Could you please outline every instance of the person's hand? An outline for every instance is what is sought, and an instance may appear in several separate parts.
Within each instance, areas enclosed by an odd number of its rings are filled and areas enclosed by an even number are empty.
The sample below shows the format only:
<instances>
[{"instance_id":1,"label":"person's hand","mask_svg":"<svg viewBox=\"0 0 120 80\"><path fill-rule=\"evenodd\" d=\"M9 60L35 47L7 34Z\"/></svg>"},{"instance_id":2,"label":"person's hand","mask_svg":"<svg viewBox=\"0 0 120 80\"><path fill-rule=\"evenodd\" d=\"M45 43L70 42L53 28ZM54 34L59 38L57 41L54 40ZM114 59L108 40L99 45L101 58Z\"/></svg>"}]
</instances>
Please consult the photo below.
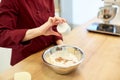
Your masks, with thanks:
<instances>
[{"instance_id":1,"label":"person's hand","mask_svg":"<svg viewBox=\"0 0 120 80\"><path fill-rule=\"evenodd\" d=\"M58 17L50 17L47 22L42 25L41 26L36 28L30 29L27 30L25 35L22 41L25 42L23 41L27 41L39 36L43 35L48 36L49 35L62 36L57 32L55 31L51 28L55 25L59 25L57 24L66 22L66 20L62 18ZM57 44L61 43L63 42L60 42Z\"/></svg>"},{"instance_id":2,"label":"person's hand","mask_svg":"<svg viewBox=\"0 0 120 80\"><path fill-rule=\"evenodd\" d=\"M53 35L60 36L60 34L52 29L52 27L59 24L59 23L63 23L67 21L63 18L59 17L49 17L48 21L45 23L40 27L42 32L42 35L48 36L49 35Z\"/></svg>"},{"instance_id":3,"label":"person's hand","mask_svg":"<svg viewBox=\"0 0 120 80\"><path fill-rule=\"evenodd\" d=\"M57 40L56 43L58 45L63 45L64 43L61 39L59 40Z\"/></svg>"},{"instance_id":4,"label":"person's hand","mask_svg":"<svg viewBox=\"0 0 120 80\"><path fill-rule=\"evenodd\" d=\"M49 26L59 25L57 24L65 22L67 21L63 18L59 17L49 17L49 18L47 22Z\"/></svg>"}]
</instances>

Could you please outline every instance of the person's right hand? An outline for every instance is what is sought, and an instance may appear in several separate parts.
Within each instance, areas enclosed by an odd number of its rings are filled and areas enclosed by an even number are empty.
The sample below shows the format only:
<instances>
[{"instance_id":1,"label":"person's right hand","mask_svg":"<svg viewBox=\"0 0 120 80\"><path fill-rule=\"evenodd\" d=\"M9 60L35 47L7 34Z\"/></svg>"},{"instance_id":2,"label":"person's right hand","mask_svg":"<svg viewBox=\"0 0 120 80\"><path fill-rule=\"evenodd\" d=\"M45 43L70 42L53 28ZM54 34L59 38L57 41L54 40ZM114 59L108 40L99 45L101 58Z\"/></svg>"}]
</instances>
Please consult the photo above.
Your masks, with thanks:
<instances>
[{"instance_id":1,"label":"person's right hand","mask_svg":"<svg viewBox=\"0 0 120 80\"><path fill-rule=\"evenodd\" d=\"M42 33L42 35L48 36L49 35L53 35L60 36L60 34L52 29L52 28L54 25L58 25L59 23L63 23L67 21L63 18L59 17L49 17L48 21L41 26L40 26Z\"/></svg>"},{"instance_id":2,"label":"person's right hand","mask_svg":"<svg viewBox=\"0 0 120 80\"><path fill-rule=\"evenodd\" d=\"M31 29L29 29L27 30L25 35L22 41L22 42L27 41L39 36L43 35L47 36L50 35L61 36L58 32L54 31L52 27L55 25L58 25L60 23L66 22L66 20L62 18L58 17L49 17L48 21L44 23L44 24L39 27Z\"/></svg>"}]
</instances>

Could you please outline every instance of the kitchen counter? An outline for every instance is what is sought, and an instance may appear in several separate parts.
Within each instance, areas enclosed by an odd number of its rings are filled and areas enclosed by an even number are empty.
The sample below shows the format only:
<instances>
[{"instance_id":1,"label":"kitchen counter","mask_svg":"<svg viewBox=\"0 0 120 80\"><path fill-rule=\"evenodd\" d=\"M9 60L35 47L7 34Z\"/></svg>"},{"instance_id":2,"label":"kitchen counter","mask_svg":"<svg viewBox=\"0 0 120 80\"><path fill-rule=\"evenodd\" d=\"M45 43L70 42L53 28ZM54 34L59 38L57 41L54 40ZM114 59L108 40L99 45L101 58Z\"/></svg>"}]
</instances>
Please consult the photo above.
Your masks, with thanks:
<instances>
[{"instance_id":1,"label":"kitchen counter","mask_svg":"<svg viewBox=\"0 0 120 80\"><path fill-rule=\"evenodd\" d=\"M71 73L66 75L62 75L58 74L53 71L42 62L41 56L44 50L48 49L47 48L32 55L22 61L4 72L0 74L0 80L13 80L14 73L17 72L26 71L30 73L32 77L32 80L120 80L120 42L120 36L115 36L103 34L98 33L88 32L86 29L87 26L94 22L98 22L100 20L94 19L93 19L84 24L74 28L68 35L65 35L63 39L65 44L73 45L77 46L81 48L85 54L85 60L80 65L77 70Z\"/></svg>"}]
</instances>

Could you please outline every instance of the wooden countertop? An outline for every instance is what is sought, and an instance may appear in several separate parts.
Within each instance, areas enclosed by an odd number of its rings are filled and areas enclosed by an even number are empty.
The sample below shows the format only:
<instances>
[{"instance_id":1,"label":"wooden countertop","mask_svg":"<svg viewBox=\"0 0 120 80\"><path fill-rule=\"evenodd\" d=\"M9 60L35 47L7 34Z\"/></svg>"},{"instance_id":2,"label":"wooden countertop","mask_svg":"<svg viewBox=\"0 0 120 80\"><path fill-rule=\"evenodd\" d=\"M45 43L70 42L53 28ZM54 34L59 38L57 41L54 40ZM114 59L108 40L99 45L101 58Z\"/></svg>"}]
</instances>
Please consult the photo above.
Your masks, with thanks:
<instances>
[{"instance_id":1,"label":"wooden countertop","mask_svg":"<svg viewBox=\"0 0 120 80\"><path fill-rule=\"evenodd\" d=\"M56 73L49 68L45 65L44 65L42 61L41 56L44 50L32 55L14 66L7 70L3 73L0 74L0 80L13 80L13 77L15 72L26 71L32 74L32 80L120 80L120 36L115 36L103 34L97 33L88 32L85 28L93 22L97 22L99 20L95 19L92 19L86 23L73 29L70 33L63 38L65 43L68 44L77 46L81 48L85 54L85 59L81 65L80 65L76 71L66 75L61 75Z\"/></svg>"}]
</instances>

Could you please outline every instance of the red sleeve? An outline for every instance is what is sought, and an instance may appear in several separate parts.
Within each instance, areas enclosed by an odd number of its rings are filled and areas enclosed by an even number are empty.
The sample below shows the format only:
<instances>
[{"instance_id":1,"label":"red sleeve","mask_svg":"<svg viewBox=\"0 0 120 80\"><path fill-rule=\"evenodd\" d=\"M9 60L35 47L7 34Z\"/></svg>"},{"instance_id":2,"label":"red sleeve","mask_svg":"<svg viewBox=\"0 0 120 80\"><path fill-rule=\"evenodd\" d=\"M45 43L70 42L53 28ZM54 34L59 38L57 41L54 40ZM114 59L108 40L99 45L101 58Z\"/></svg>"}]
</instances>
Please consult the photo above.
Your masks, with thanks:
<instances>
[{"instance_id":1,"label":"red sleeve","mask_svg":"<svg viewBox=\"0 0 120 80\"><path fill-rule=\"evenodd\" d=\"M9 30L5 29L7 30L1 30L0 28L0 46L5 47L15 47L13 46L21 44L22 39L23 39L27 29L15 30Z\"/></svg>"},{"instance_id":2,"label":"red sleeve","mask_svg":"<svg viewBox=\"0 0 120 80\"><path fill-rule=\"evenodd\" d=\"M17 13L18 11L16 6L15 5L15 1L17 0L12 1L14 0L2 0L1 4L0 5L0 46L5 47L14 47L16 45L20 44L21 41L25 35L27 29L17 29L16 25L17 21Z\"/></svg>"}]
</instances>

